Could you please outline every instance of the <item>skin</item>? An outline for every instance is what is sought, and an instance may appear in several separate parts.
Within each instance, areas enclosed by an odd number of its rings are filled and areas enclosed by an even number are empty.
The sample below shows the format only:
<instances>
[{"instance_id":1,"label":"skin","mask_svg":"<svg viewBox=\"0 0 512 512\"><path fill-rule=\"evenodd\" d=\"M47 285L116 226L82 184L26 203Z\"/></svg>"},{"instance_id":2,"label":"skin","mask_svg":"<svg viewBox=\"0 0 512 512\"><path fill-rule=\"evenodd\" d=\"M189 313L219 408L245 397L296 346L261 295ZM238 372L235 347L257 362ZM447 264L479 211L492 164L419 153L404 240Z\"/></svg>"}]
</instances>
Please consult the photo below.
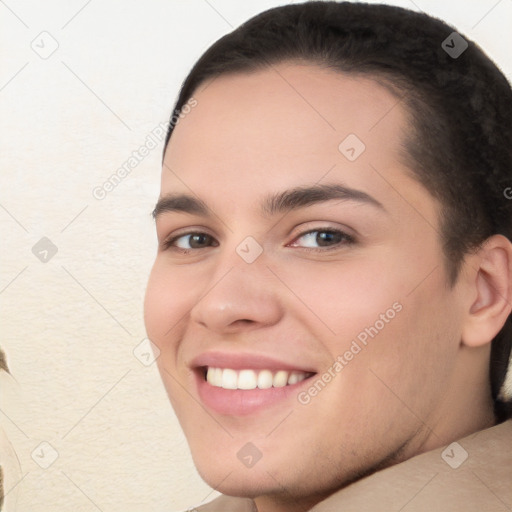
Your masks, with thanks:
<instances>
[{"instance_id":1,"label":"skin","mask_svg":"<svg viewBox=\"0 0 512 512\"><path fill-rule=\"evenodd\" d=\"M494 423L488 380L490 342L510 312L511 247L505 237L497 236L465 260L458 282L450 288L439 236L439 205L401 162L402 142L409 131L407 113L391 93L371 79L347 76L312 65L285 63L256 73L225 75L203 85L194 94L198 104L177 126L166 151L160 193L186 193L200 198L209 206L211 217L179 212L162 212L156 219L159 248L146 291L145 318L148 336L161 352L158 363L165 387L188 440L197 469L206 482L225 494L254 498L259 512L306 510L350 482L383 467L443 445ZM403 308L306 406L296 396L247 416L221 415L201 405L190 366L191 359L211 348L236 353L263 354L315 370L321 377L364 328L372 325L396 302ZM340 184L370 194L383 208L352 200L331 200L275 215L262 214L259 207L262 197L291 188L316 184ZM302 234L315 230L342 229L356 241L320 246L315 237ZM349 133L357 134L367 148L353 163L337 149ZM257 240L264 252L248 265L235 250L248 235ZM236 454L248 441L257 446L263 456L252 468L243 466ZM193 229L214 237L196 248L185 234ZM179 246L164 247L164 242L179 235Z\"/></svg>"}]
</instances>

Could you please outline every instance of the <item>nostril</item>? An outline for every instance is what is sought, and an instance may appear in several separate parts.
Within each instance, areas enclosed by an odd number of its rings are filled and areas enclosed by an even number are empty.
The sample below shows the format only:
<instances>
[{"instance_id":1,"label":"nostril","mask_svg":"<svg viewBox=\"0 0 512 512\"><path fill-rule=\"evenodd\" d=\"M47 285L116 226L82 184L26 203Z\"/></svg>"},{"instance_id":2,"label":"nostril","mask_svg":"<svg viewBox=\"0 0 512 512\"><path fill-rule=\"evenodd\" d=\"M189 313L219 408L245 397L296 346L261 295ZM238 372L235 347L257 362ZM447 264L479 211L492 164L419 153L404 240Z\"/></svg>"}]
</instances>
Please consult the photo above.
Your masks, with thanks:
<instances>
[{"instance_id":1,"label":"nostril","mask_svg":"<svg viewBox=\"0 0 512 512\"><path fill-rule=\"evenodd\" d=\"M239 319L235 321L230 325L239 325L237 324L243 325L247 325L254 324L255 322L254 320L246 319Z\"/></svg>"}]
</instances>

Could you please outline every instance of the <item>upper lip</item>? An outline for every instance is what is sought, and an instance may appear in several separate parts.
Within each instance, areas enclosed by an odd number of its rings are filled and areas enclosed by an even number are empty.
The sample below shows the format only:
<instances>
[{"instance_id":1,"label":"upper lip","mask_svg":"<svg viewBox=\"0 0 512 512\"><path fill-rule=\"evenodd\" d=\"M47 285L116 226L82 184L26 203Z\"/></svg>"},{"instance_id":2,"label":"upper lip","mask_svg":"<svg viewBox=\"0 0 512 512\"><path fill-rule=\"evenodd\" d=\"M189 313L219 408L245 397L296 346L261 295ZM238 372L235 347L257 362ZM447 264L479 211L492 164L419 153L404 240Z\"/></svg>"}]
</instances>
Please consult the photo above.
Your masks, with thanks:
<instances>
[{"instance_id":1,"label":"upper lip","mask_svg":"<svg viewBox=\"0 0 512 512\"><path fill-rule=\"evenodd\" d=\"M228 368L236 370L249 369L261 370L265 369L279 371L277 370L298 371L312 373L317 373L308 365L291 363L261 354L244 352L244 353L229 352L210 351L201 354L193 359L189 366L193 368L207 367L222 368Z\"/></svg>"}]
</instances>

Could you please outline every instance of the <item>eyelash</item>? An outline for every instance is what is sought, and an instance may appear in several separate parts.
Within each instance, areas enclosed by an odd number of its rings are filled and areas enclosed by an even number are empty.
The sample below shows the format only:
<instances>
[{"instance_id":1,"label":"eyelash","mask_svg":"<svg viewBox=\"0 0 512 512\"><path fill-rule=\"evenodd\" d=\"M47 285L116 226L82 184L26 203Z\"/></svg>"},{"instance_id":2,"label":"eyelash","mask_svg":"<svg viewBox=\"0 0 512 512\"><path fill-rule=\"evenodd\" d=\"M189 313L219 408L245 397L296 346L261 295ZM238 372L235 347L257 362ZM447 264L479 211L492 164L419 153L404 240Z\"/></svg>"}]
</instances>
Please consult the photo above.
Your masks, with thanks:
<instances>
[{"instance_id":1,"label":"eyelash","mask_svg":"<svg viewBox=\"0 0 512 512\"><path fill-rule=\"evenodd\" d=\"M300 239L309 234L316 233L328 233L336 235L341 235L342 240L339 242L330 246L322 248L298 247L306 251L321 252L338 249L341 245L351 245L356 242L355 238L341 230L333 228L319 228L310 230L304 232L295 237L292 243ZM200 248L185 249L177 247L173 245L178 239L195 235L205 235L211 239L214 240L212 236L204 232L198 231L191 231L173 237L163 242L162 246L164 250L171 250L179 252L183 254L190 254L191 252L199 250Z\"/></svg>"}]
</instances>

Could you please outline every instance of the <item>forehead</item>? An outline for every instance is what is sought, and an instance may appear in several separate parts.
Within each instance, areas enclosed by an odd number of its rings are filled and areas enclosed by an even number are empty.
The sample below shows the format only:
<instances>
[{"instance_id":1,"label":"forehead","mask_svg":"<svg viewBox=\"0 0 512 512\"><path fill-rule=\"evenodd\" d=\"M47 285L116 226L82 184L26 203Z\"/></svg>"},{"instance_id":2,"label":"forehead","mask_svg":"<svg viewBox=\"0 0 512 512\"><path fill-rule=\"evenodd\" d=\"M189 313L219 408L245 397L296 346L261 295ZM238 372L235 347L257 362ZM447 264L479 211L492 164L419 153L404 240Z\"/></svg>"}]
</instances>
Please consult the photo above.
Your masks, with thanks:
<instances>
[{"instance_id":1,"label":"forehead","mask_svg":"<svg viewBox=\"0 0 512 512\"><path fill-rule=\"evenodd\" d=\"M162 177L162 192L172 191L190 192L205 197L218 193L219 183L228 195L249 201L259 191L273 191L303 184L319 183L328 175L329 181L338 180L349 186L374 193L385 184L379 175L396 182L406 180L412 188L419 185L405 176L410 172L402 165L400 156L408 129L407 113L400 99L370 77L349 75L317 66L292 63L283 63L257 72L222 75L201 85L194 95L197 105L179 121L175 129L166 152Z\"/></svg>"},{"instance_id":2,"label":"forehead","mask_svg":"<svg viewBox=\"0 0 512 512\"><path fill-rule=\"evenodd\" d=\"M303 158L315 145L321 150L331 149L336 154L339 142L353 132L366 144L368 150L385 140L399 144L406 121L401 102L386 89L370 78L348 75L316 66L287 63L255 72L222 75L201 85L194 95L198 105L178 123L173 133L168 150L171 157L176 158L199 156L197 150L189 154L191 144L198 150L223 159L228 155L233 159L249 156L255 157L265 152L272 152L276 157L285 154L289 157Z\"/></svg>"}]
</instances>

